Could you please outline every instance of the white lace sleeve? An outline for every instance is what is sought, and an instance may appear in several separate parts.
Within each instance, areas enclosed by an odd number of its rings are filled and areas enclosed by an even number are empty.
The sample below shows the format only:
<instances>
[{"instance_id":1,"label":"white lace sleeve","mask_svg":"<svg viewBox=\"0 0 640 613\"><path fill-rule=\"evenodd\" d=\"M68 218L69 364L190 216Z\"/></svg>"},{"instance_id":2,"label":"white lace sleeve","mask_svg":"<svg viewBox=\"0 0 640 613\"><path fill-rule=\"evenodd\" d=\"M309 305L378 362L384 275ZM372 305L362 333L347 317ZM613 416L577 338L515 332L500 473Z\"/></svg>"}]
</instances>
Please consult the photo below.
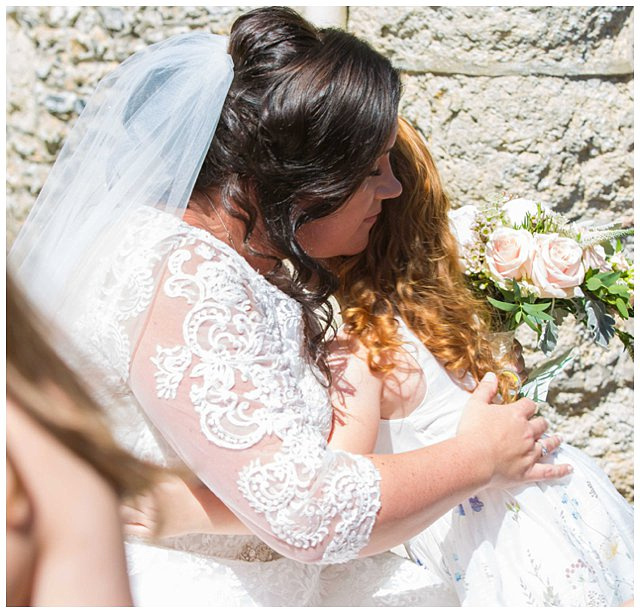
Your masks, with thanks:
<instances>
[{"instance_id":1,"label":"white lace sleeve","mask_svg":"<svg viewBox=\"0 0 640 613\"><path fill-rule=\"evenodd\" d=\"M234 253L208 241L201 240L172 252L166 262L166 271L147 314L145 328L131 362L130 384L149 418L192 470L272 548L287 556L305 562L341 562L355 557L368 541L380 504L379 475L373 464L364 457L328 450L326 440L332 419L327 391L317 382L303 356L299 306L256 273Z\"/></svg>"}]
</instances>

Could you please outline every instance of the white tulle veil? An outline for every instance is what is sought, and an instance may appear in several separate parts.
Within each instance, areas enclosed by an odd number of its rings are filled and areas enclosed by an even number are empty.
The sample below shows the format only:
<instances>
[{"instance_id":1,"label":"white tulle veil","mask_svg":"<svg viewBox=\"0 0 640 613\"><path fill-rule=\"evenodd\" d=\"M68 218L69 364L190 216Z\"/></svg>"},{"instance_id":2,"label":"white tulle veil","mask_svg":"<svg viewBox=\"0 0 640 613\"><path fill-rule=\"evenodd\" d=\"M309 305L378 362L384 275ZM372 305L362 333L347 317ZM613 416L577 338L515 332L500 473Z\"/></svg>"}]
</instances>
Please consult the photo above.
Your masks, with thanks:
<instances>
[{"instance_id":1,"label":"white tulle veil","mask_svg":"<svg viewBox=\"0 0 640 613\"><path fill-rule=\"evenodd\" d=\"M72 129L46 182L9 255L9 268L31 299L48 314L54 317L59 304L78 288L71 285L78 282L77 271L97 238L139 207L150 205L182 217L216 127L233 75L233 63L227 52L227 38L203 32L193 32L173 37L137 52L101 81Z\"/></svg>"}]
</instances>

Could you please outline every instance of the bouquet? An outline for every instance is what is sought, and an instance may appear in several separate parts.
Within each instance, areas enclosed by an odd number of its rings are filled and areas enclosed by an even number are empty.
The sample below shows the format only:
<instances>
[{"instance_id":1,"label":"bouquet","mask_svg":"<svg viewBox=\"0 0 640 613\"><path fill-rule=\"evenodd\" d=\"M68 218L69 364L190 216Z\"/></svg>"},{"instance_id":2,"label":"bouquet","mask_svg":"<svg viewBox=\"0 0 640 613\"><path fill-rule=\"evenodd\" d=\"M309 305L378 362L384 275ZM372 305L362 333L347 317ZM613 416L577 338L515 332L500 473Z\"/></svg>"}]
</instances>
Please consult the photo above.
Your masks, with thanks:
<instances>
[{"instance_id":1,"label":"bouquet","mask_svg":"<svg viewBox=\"0 0 640 613\"><path fill-rule=\"evenodd\" d=\"M632 229L622 229L613 224L596 226L591 223L574 223L540 203L524 199L511 199L506 195L481 207L467 206L454 210L450 214L453 230L458 239L461 261L467 280L474 291L488 302L499 331L512 331L524 324L536 332L539 348L547 355L556 348L559 327L567 315L571 314L588 329L590 336L597 345L606 346L616 335L633 358L633 336L620 327L620 321L633 317L634 295L634 271L632 261L623 254L622 238L633 233ZM562 357L553 361L555 372L567 363Z\"/></svg>"}]
</instances>

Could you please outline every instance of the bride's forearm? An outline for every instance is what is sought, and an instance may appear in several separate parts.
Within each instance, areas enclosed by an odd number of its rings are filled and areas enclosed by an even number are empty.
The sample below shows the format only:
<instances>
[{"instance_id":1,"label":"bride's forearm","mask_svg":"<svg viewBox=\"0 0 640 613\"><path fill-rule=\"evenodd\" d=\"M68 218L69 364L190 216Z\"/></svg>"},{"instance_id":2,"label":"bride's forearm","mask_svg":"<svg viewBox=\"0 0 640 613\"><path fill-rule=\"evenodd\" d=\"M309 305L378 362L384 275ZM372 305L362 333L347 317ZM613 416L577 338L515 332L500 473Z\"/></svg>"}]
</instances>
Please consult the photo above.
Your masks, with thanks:
<instances>
[{"instance_id":1,"label":"bride's forearm","mask_svg":"<svg viewBox=\"0 0 640 613\"><path fill-rule=\"evenodd\" d=\"M478 445L471 437L457 437L438 444L410 452L388 455L369 455L381 475L381 507L368 545L362 550L361 555L366 556L385 551L405 541L419 533L462 500L489 485L493 472L491 462L486 459L482 445Z\"/></svg>"},{"instance_id":2,"label":"bride's forearm","mask_svg":"<svg viewBox=\"0 0 640 613\"><path fill-rule=\"evenodd\" d=\"M214 534L233 535L242 535L251 534L251 532L231 510L216 496L205 486L191 486L190 489L195 499L202 509L203 513L201 524L201 532Z\"/></svg>"}]
</instances>

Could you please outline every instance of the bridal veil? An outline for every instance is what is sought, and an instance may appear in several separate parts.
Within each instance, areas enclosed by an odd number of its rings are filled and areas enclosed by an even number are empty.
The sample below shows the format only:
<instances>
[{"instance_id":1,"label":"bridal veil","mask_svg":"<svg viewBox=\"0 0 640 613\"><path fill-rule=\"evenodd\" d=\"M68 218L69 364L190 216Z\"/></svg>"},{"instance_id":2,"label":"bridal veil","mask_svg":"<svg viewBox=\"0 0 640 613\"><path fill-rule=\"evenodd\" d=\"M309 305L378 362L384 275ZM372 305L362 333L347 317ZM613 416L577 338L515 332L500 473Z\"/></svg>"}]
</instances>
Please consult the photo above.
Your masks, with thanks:
<instances>
[{"instance_id":1,"label":"bridal veil","mask_svg":"<svg viewBox=\"0 0 640 613\"><path fill-rule=\"evenodd\" d=\"M93 262L90 256L97 240L141 207L153 207L182 217L203 161L214 134L224 101L233 78L233 62L227 51L227 38L202 32L192 32L173 37L137 52L101 81L70 133L46 182L9 255L9 266L32 300L55 319L62 301L70 298L91 277ZM111 233L111 240L117 241L117 233Z\"/></svg>"}]
</instances>

